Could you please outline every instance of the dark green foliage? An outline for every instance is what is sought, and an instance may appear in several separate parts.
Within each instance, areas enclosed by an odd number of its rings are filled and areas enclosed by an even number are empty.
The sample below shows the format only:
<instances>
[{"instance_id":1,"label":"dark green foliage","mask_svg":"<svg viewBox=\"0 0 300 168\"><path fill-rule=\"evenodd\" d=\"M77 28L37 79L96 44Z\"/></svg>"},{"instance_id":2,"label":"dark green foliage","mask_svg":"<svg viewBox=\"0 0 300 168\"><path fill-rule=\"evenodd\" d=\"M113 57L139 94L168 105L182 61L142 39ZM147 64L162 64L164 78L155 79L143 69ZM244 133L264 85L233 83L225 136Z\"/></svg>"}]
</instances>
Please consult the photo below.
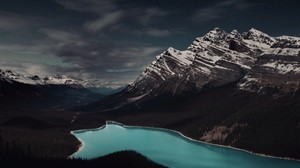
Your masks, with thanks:
<instances>
[{"instance_id":1,"label":"dark green foliage","mask_svg":"<svg viewBox=\"0 0 300 168\"><path fill-rule=\"evenodd\" d=\"M76 138L71 135L61 130L54 129L40 130L35 130L10 127L1 127L1 137L2 141L0 145L1 153L5 153L7 154L11 153L14 155L28 155L32 156L36 158L65 158L70 155L76 150L79 143Z\"/></svg>"},{"instance_id":2,"label":"dark green foliage","mask_svg":"<svg viewBox=\"0 0 300 168\"><path fill-rule=\"evenodd\" d=\"M21 116L23 117L19 117L13 118L3 123L2 126L11 127L27 128L30 129L46 129L51 127L46 123L34 118L26 116Z\"/></svg>"},{"instance_id":3,"label":"dark green foliage","mask_svg":"<svg viewBox=\"0 0 300 168\"><path fill-rule=\"evenodd\" d=\"M10 165L10 167L20 166L41 167L78 167L92 168L95 167L129 167L133 168L137 167L150 168L158 168L162 166L151 161L147 158L133 151L127 151L119 152L95 159L91 160L73 159L69 159L65 156L72 154L76 150L74 142L77 142L75 138L70 135L68 136L64 133L60 133L53 130L42 130L46 132L40 132L36 130L17 130L10 128L2 128L0 131L0 156L1 164L6 165Z\"/></svg>"},{"instance_id":4,"label":"dark green foliage","mask_svg":"<svg viewBox=\"0 0 300 168\"><path fill-rule=\"evenodd\" d=\"M126 168L130 167L131 168L163 168L164 166L158 164L153 162L147 158L136 152L132 151L120 151L122 152L117 152L106 156L91 160L73 159L58 159L40 158L36 158L31 156L24 153L12 153L0 154L1 162L2 165L8 165L11 167L22 167L26 166L35 167L51 168L56 167L64 167L81 168L79 167L88 168L122 168L122 167Z\"/></svg>"},{"instance_id":5,"label":"dark green foliage","mask_svg":"<svg viewBox=\"0 0 300 168\"><path fill-rule=\"evenodd\" d=\"M69 109L93 102L100 99L104 97L102 94L93 92L80 86L72 85L33 85L16 82L15 81L11 83L6 81L0 80L0 103L1 109L0 113L6 113L12 110L17 111L29 114L34 111L40 111L38 112L47 111L60 111L65 109Z\"/></svg>"}]
</instances>

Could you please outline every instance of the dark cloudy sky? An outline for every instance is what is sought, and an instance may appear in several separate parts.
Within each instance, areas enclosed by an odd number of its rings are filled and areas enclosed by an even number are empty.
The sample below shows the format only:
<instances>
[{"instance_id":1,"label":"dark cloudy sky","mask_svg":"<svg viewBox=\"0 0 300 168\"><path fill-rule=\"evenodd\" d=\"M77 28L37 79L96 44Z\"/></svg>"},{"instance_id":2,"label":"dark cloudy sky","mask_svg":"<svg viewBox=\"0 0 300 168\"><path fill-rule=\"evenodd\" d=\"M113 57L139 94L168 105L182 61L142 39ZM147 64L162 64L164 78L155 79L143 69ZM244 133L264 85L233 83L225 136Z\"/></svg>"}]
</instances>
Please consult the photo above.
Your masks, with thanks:
<instances>
[{"instance_id":1,"label":"dark cloudy sky","mask_svg":"<svg viewBox=\"0 0 300 168\"><path fill-rule=\"evenodd\" d=\"M132 82L147 65L160 53L170 46L183 50L198 36L203 36L206 32L215 27L219 27L227 31L236 29L242 32L254 27L276 37L282 34L296 36L300 36L300 3L296 0L269 1L257 0L226 0L222 1L210 0L102 0L0 0L0 68L13 70L22 73L43 75L60 73L91 80L97 80L106 84L127 83Z\"/></svg>"}]
</instances>

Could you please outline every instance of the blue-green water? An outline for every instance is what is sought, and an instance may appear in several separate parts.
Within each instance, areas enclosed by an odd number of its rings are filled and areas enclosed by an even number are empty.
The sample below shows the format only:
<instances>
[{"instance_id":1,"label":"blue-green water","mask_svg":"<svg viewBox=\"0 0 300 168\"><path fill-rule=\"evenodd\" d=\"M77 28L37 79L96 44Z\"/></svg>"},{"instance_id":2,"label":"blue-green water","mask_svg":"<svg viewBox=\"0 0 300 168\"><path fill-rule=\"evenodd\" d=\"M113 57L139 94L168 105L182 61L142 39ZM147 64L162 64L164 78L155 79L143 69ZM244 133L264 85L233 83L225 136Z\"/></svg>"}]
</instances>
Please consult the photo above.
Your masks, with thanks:
<instances>
[{"instance_id":1,"label":"blue-green water","mask_svg":"<svg viewBox=\"0 0 300 168\"><path fill-rule=\"evenodd\" d=\"M259 156L228 148L205 144L200 142L195 142L183 137L179 134L175 132L166 130L138 127L124 127L120 125L111 123L99 129L94 129L82 131L76 131L72 133L85 144L74 156L76 158L82 158L91 159L112 153L117 151L128 150L134 150L140 153L154 161L163 165L174 168L253 168L300 168L300 162L296 161L285 160Z\"/></svg>"}]
</instances>

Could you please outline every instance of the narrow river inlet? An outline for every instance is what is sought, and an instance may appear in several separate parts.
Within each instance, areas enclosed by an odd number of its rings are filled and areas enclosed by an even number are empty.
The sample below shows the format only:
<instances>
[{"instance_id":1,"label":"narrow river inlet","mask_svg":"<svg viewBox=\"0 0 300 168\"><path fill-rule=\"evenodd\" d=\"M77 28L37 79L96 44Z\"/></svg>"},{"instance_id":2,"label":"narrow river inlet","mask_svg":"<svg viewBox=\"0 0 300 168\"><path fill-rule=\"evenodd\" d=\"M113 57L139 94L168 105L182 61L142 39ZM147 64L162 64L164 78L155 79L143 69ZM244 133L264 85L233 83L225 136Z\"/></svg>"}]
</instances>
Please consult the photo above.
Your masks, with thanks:
<instances>
[{"instance_id":1,"label":"narrow river inlet","mask_svg":"<svg viewBox=\"0 0 300 168\"><path fill-rule=\"evenodd\" d=\"M115 152L125 150L135 150L153 161L171 168L222 168L300 168L300 162L298 161L286 160L260 156L237 150L219 146L206 144L188 139L176 132L168 130L152 128L125 126L112 122L107 122L106 125L97 129L91 129L71 132L83 143L83 147L72 156L78 158L91 159L106 155Z\"/></svg>"}]
</instances>

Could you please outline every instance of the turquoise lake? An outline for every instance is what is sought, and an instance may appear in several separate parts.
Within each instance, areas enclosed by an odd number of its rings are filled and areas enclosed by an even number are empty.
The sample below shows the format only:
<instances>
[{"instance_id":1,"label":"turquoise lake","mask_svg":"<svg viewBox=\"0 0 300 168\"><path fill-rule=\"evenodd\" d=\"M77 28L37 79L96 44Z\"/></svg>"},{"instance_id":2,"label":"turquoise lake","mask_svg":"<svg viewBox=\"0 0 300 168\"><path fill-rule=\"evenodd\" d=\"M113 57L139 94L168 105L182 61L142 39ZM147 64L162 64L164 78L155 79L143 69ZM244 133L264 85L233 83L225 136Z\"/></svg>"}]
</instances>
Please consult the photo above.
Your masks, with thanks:
<instances>
[{"instance_id":1,"label":"turquoise lake","mask_svg":"<svg viewBox=\"0 0 300 168\"><path fill-rule=\"evenodd\" d=\"M142 154L152 160L168 167L175 168L300 168L300 162L296 161L286 160L260 156L241 151L223 147L216 146L190 140L175 132L161 129L137 127L128 127L113 123L107 123L106 125L100 128L80 131L74 131L73 134L85 144L79 151L75 153L73 157L78 158L92 159L118 151L127 150L134 150Z\"/></svg>"}]
</instances>

